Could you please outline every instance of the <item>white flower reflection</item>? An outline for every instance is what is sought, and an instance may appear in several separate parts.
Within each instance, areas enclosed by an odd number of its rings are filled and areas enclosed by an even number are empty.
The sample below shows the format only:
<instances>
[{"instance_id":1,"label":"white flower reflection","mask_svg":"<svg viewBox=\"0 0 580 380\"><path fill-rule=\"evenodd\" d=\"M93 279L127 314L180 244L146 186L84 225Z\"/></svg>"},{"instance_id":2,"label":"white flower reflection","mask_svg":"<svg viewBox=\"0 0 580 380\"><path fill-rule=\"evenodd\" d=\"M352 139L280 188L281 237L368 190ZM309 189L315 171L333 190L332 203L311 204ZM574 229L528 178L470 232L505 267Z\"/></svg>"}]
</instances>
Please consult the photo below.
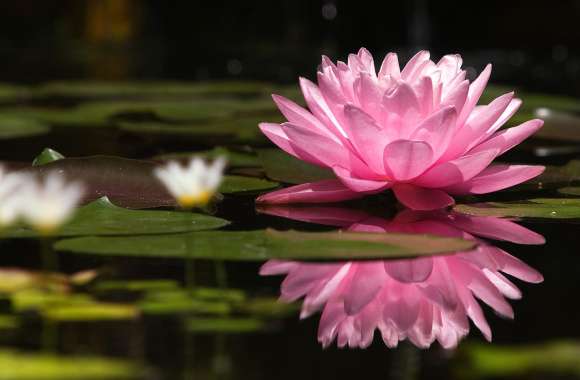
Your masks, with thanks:
<instances>
[{"instance_id":1,"label":"white flower reflection","mask_svg":"<svg viewBox=\"0 0 580 380\"><path fill-rule=\"evenodd\" d=\"M288 302L304 298L300 318L306 318L318 311L322 311L317 339L327 348L335 339L339 347L364 348L371 344L378 328L387 347L396 347L399 341L407 339L419 347L426 349L436 340L445 348L453 348L469 333L469 318L489 341L493 335L477 299L488 305L501 316L513 318L513 311L507 299L521 299L521 292L504 274L535 284L544 280L541 274L505 251L478 237L483 237L523 244L543 244L543 237L509 220L491 217L474 217L451 212L416 212L405 210L391 220L372 217L360 212L328 207L269 207L261 212L299 220L344 227L350 231L416 233L471 239L477 239L480 243L475 250L443 256L387 261L320 263L308 263L269 260L261 269L261 275L286 275L281 287L281 299Z\"/></svg>"}]
</instances>

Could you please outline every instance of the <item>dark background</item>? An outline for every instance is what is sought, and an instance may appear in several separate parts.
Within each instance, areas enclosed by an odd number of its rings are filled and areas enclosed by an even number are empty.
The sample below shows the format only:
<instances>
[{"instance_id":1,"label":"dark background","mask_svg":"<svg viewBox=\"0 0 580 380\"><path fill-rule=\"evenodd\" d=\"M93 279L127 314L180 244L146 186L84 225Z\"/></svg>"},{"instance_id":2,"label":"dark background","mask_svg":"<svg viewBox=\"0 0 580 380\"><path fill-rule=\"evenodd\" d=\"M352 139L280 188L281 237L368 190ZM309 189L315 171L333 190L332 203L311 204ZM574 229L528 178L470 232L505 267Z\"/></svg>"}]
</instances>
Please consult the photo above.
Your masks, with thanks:
<instances>
[{"instance_id":1,"label":"dark background","mask_svg":"<svg viewBox=\"0 0 580 380\"><path fill-rule=\"evenodd\" d=\"M293 83L298 75L312 76L322 52L337 60L365 45L380 61L387 51L398 51L403 62L419 48L428 48L436 58L446 53L462 53L471 72L480 71L488 61L495 64L494 81L546 92L576 95L580 94L579 22L580 2L573 0L543 1L434 1L424 0L392 1L300 0L261 1L61 0L45 1L31 0L5 1L0 6L0 81L35 83L53 79L97 79L101 80L166 79L204 80L209 79L254 79Z\"/></svg>"}]
</instances>

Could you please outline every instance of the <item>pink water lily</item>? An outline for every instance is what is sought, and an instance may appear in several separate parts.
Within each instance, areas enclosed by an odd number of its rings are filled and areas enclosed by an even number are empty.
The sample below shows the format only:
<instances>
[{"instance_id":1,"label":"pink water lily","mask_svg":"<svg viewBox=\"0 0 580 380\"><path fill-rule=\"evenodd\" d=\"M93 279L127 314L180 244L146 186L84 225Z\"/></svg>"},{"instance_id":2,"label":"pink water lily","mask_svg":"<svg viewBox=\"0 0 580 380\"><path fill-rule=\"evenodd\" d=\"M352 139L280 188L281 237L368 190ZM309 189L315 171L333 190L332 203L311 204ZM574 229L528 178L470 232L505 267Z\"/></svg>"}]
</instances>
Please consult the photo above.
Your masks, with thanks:
<instances>
[{"instance_id":1,"label":"pink water lily","mask_svg":"<svg viewBox=\"0 0 580 380\"><path fill-rule=\"evenodd\" d=\"M337 178L295 186L258 197L258 202L275 204L333 202L356 198L390 189L402 204L414 210L431 210L445 207L455 203L451 195L488 193L513 186L539 175L544 170L541 166L489 164L497 157L515 146L539 129L544 122L536 118L509 129L498 131L518 109L522 102L511 92L497 98L487 105L477 105L491 73L491 64L471 84L461 66L463 61L459 55L446 55L435 64L427 51L418 52L401 71L396 53L387 54L377 74L372 55L365 48L348 56L348 63L334 63L324 56L318 76L318 86L306 79L300 77L300 84L308 110L281 96L273 95L274 101L288 121L282 124L260 123L260 129L268 138L286 152L304 161L332 169Z\"/></svg>"},{"instance_id":2,"label":"pink water lily","mask_svg":"<svg viewBox=\"0 0 580 380\"><path fill-rule=\"evenodd\" d=\"M417 233L477 240L480 244L475 250L440 256L386 261L315 263L270 260L261 268L261 275L286 275L281 287L281 300L291 302L304 297L300 318L306 318L322 310L317 339L326 347L336 340L339 347L364 348L371 344L377 329L387 347L396 347L399 341L407 339L418 347L427 348L436 340L445 348L453 348L469 333L469 318L487 339L491 341L492 331L476 298L488 305L498 314L507 318L513 318L513 310L506 299L521 299L521 291L504 274L532 283L542 282L543 278L541 274L518 259L480 237L509 241L520 244L540 244L544 242L543 237L511 221L493 217L476 217L440 211L430 212L403 211L391 220L372 217L362 212L336 208L302 208L283 206L276 206L261 210L267 213L304 221L340 226L350 231L386 233Z\"/></svg>"}]
</instances>

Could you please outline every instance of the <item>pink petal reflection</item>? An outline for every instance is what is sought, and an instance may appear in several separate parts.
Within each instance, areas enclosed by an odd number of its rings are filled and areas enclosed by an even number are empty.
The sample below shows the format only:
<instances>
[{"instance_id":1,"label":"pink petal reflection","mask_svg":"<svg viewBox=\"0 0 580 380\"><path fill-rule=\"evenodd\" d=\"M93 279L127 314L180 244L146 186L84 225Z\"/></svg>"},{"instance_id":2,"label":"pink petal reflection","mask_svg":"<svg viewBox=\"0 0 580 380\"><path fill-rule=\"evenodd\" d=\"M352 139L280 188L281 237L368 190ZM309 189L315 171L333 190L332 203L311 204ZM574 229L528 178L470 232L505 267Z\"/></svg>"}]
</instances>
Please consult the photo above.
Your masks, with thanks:
<instances>
[{"instance_id":1,"label":"pink petal reflection","mask_svg":"<svg viewBox=\"0 0 580 380\"><path fill-rule=\"evenodd\" d=\"M387 347L396 347L399 341L407 339L418 347L425 348L437 341L446 349L455 347L469 332L469 318L487 340L491 340L492 333L478 300L486 304L500 315L513 319L513 311L507 299L521 299L521 292L505 275L532 283L542 282L543 276L523 262L477 236L526 244L543 244L543 237L509 220L490 217L477 217L442 211L429 212L403 211L390 220L374 217L359 211L333 207L275 207L261 208L260 212L313 223L339 226L352 231L386 233L390 232L430 234L439 236L477 239L480 245L473 251L415 259L324 263L269 261L262 266L261 275L287 275L281 286L282 299L288 301L304 298L300 318L305 318L318 311L322 312L317 339L326 348L336 340L338 347L364 348L370 345L377 329Z\"/></svg>"}]
</instances>

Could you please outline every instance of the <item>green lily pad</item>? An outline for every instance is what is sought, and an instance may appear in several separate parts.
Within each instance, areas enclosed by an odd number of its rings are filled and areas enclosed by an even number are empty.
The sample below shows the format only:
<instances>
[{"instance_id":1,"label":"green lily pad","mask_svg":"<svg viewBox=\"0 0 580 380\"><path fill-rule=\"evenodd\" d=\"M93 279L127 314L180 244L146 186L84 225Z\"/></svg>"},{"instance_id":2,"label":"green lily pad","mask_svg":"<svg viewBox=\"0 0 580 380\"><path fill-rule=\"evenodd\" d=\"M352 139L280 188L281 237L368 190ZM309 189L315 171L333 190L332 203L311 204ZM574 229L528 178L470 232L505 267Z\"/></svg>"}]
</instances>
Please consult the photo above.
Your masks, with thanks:
<instances>
[{"instance_id":1,"label":"green lily pad","mask_svg":"<svg viewBox=\"0 0 580 380\"><path fill-rule=\"evenodd\" d=\"M267 325L266 321L260 319L254 318L196 318L190 318L185 321L185 328L187 332L194 333L226 333L230 334L235 333L253 333L264 329Z\"/></svg>"},{"instance_id":2,"label":"green lily pad","mask_svg":"<svg viewBox=\"0 0 580 380\"><path fill-rule=\"evenodd\" d=\"M571 375L580 376L580 363L578 359L580 355L580 342L574 341L557 341L531 345L514 345L506 346L471 344L461 349L464 359L462 363L463 369L470 374L467 378L472 378L474 373L477 378L504 378L511 377L526 378L526 375L542 373L546 374ZM533 377L544 378L540 375Z\"/></svg>"},{"instance_id":3,"label":"green lily pad","mask_svg":"<svg viewBox=\"0 0 580 380\"><path fill-rule=\"evenodd\" d=\"M129 210L114 205L106 198L102 198L85 206L80 207L72 219L56 232L57 236L117 235L132 235L174 233L218 228L226 225L230 222L223 219L201 214L187 212L154 210ZM2 237L33 237L38 236L35 231L21 227L4 231Z\"/></svg>"},{"instance_id":4,"label":"green lily pad","mask_svg":"<svg viewBox=\"0 0 580 380\"><path fill-rule=\"evenodd\" d=\"M146 131L150 126L159 124L170 129L175 125L184 130L188 130L175 123L197 123L201 125L207 125L210 121L231 120L227 125L231 130L237 119L247 126L249 122L242 121L249 119L257 130L256 118L261 120L261 115L269 115L275 112L275 107L270 99L253 99L243 100L231 98L211 99L196 99L161 100L153 99L105 101L97 101L82 103L77 106L68 108L58 108L23 106L10 107L3 109L6 117L14 118L20 115L25 115L37 123L41 122L64 127L114 127L119 125L125 128L122 121L126 122L127 126ZM134 119L142 120L142 122L131 122Z\"/></svg>"},{"instance_id":5,"label":"green lily pad","mask_svg":"<svg viewBox=\"0 0 580 380\"><path fill-rule=\"evenodd\" d=\"M278 183L262 179L257 178L240 176L229 175L224 177L223 183L220 185L219 192L227 194L247 192L268 190L277 187Z\"/></svg>"},{"instance_id":6,"label":"green lily pad","mask_svg":"<svg viewBox=\"0 0 580 380\"><path fill-rule=\"evenodd\" d=\"M143 314L156 315L196 314L203 315L229 315L232 311L232 305L228 300L212 299L201 299L181 289L176 290L160 291L149 292L143 299L136 304Z\"/></svg>"},{"instance_id":7,"label":"green lily pad","mask_svg":"<svg viewBox=\"0 0 580 380\"><path fill-rule=\"evenodd\" d=\"M455 211L471 215L482 216L509 217L545 218L550 219L576 219L580 218L580 199L576 198L568 199L562 199L556 198L552 199L546 198L538 198L523 201L505 202L492 202L473 204L459 204L454 207Z\"/></svg>"},{"instance_id":8,"label":"green lily pad","mask_svg":"<svg viewBox=\"0 0 580 380\"><path fill-rule=\"evenodd\" d=\"M42 291L35 289L31 289L14 293L11 297L12 304L15 312L24 312L37 311L43 318L55 322L71 322L94 321L121 320L131 320L136 318L139 314L138 309L133 305L114 303L110 303L97 301L85 294L58 293Z\"/></svg>"},{"instance_id":9,"label":"green lily pad","mask_svg":"<svg viewBox=\"0 0 580 380\"><path fill-rule=\"evenodd\" d=\"M6 332L6 331L18 329L20 326L20 322L18 318L14 316L10 315L0 315L0 332Z\"/></svg>"},{"instance_id":10,"label":"green lily pad","mask_svg":"<svg viewBox=\"0 0 580 380\"><path fill-rule=\"evenodd\" d=\"M16 85L4 83L0 83L0 101L4 102L8 102L21 101L30 97L32 93L30 88L25 86Z\"/></svg>"},{"instance_id":11,"label":"green lily pad","mask_svg":"<svg viewBox=\"0 0 580 380\"><path fill-rule=\"evenodd\" d=\"M42 315L45 319L56 322L79 322L102 321L132 320L137 318L139 314L138 309L132 305L114 303L96 302L86 302L88 303L68 304L61 304L48 307L42 311Z\"/></svg>"},{"instance_id":12,"label":"green lily pad","mask_svg":"<svg viewBox=\"0 0 580 380\"><path fill-rule=\"evenodd\" d=\"M18 138L29 137L41 135L48 133L50 131L50 127L46 124L42 122L26 116L0 114L0 140Z\"/></svg>"},{"instance_id":13,"label":"green lily pad","mask_svg":"<svg viewBox=\"0 0 580 380\"><path fill-rule=\"evenodd\" d=\"M278 149L263 149L258 151L258 155L266 174L268 178L285 183L298 184L336 178L334 174L331 170L319 167L300 160Z\"/></svg>"},{"instance_id":14,"label":"green lily pad","mask_svg":"<svg viewBox=\"0 0 580 380\"><path fill-rule=\"evenodd\" d=\"M120 291L141 292L174 290L179 288L178 282L174 280L111 280L107 281L101 281L96 284L93 289L95 291L101 293Z\"/></svg>"},{"instance_id":15,"label":"green lily pad","mask_svg":"<svg viewBox=\"0 0 580 380\"><path fill-rule=\"evenodd\" d=\"M129 379L138 379L144 375L145 370L129 362L116 359L82 356L58 356L51 354L42 354L24 353L12 350L2 349L0 353L0 368L2 368L1 378L13 380L77 380L81 374L83 380Z\"/></svg>"},{"instance_id":16,"label":"green lily pad","mask_svg":"<svg viewBox=\"0 0 580 380\"><path fill-rule=\"evenodd\" d=\"M54 171L60 172L65 176L82 182L86 189L84 202L88 202L106 196L116 205L129 208L149 208L165 206L176 206L175 200L167 191L162 183L153 175L153 171L159 165L150 161L138 160L107 156L94 156L90 157L67 158L28 168L31 172L41 174ZM222 193L229 194L252 191L267 190L276 187L277 183L253 177L233 176L225 176L222 186L217 190Z\"/></svg>"},{"instance_id":17,"label":"green lily pad","mask_svg":"<svg viewBox=\"0 0 580 380\"><path fill-rule=\"evenodd\" d=\"M195 82L172 82L164 81L122 82L56 81L44 84L35 90L35 95L46 96L62 96L82 98L140 97L182 97L223 95L227 96L238 95L265 95L271 92L272 85L263 82L237 81Z\"/></svg>"},{"instance_id":18,"label":"green lily pad","mask_svg":"<svg viewBox=\"0 0 580 380\"><path fill-rule=\"evenodd\" d=\"M525 191L540 191L548 189L557 189L559 188L580 185L580 160L572 160L565 165L561 166L547 166L545 171L540 175L526 182L508 189L506 191L510 192Z\"/></svg>"},{"instance_id":19,"label":"green lily pad","mask_svg":"<svg viewBox=\"0 0 580 380\"><path fill-rule=\"evenodd\" d=\"M232 115L229 117L209 119L205 121L190 122L188 123L183 122L178 124L159 121L148 121L144 122L122 121L117 122L117 126L123 131L131 132L137 134L148 134L162 136L179 136L198 140L202 138L205 140L220 142L226 140L230 142L243 143L262 143L268 141L258 128L258 124L265 119L279 118L280 117L265 115L236 116Z\"/></svg>"},{"instance_id":20,"label":"green lily pad","mask_svg":"<svg viewBox=\"0 0 580 380\"><path fill-rule=\"evenodd\" d=\"M562 194L569 195L580 196L580 187L563 187L565 188L558 189L558 192Z\"/></svg>"},{"instance_id":21,"label":"green lily pad","mask_svg":"<svg viewBox=\"0 0 580 380\"><path fill-rule=\"evenodd\" d=\"M55 250L100 255L172 258L194 258L214 260L263 261L268 259L331 260L366 259L392 259L469 250L475 246L475 242L465 240L424 235L337 232L313 233L309 232L260 230L256 231L218 231L197 232L193 234L117 237L89 237L63 240L55 243Z\"/></svg>"}]
</instances>

